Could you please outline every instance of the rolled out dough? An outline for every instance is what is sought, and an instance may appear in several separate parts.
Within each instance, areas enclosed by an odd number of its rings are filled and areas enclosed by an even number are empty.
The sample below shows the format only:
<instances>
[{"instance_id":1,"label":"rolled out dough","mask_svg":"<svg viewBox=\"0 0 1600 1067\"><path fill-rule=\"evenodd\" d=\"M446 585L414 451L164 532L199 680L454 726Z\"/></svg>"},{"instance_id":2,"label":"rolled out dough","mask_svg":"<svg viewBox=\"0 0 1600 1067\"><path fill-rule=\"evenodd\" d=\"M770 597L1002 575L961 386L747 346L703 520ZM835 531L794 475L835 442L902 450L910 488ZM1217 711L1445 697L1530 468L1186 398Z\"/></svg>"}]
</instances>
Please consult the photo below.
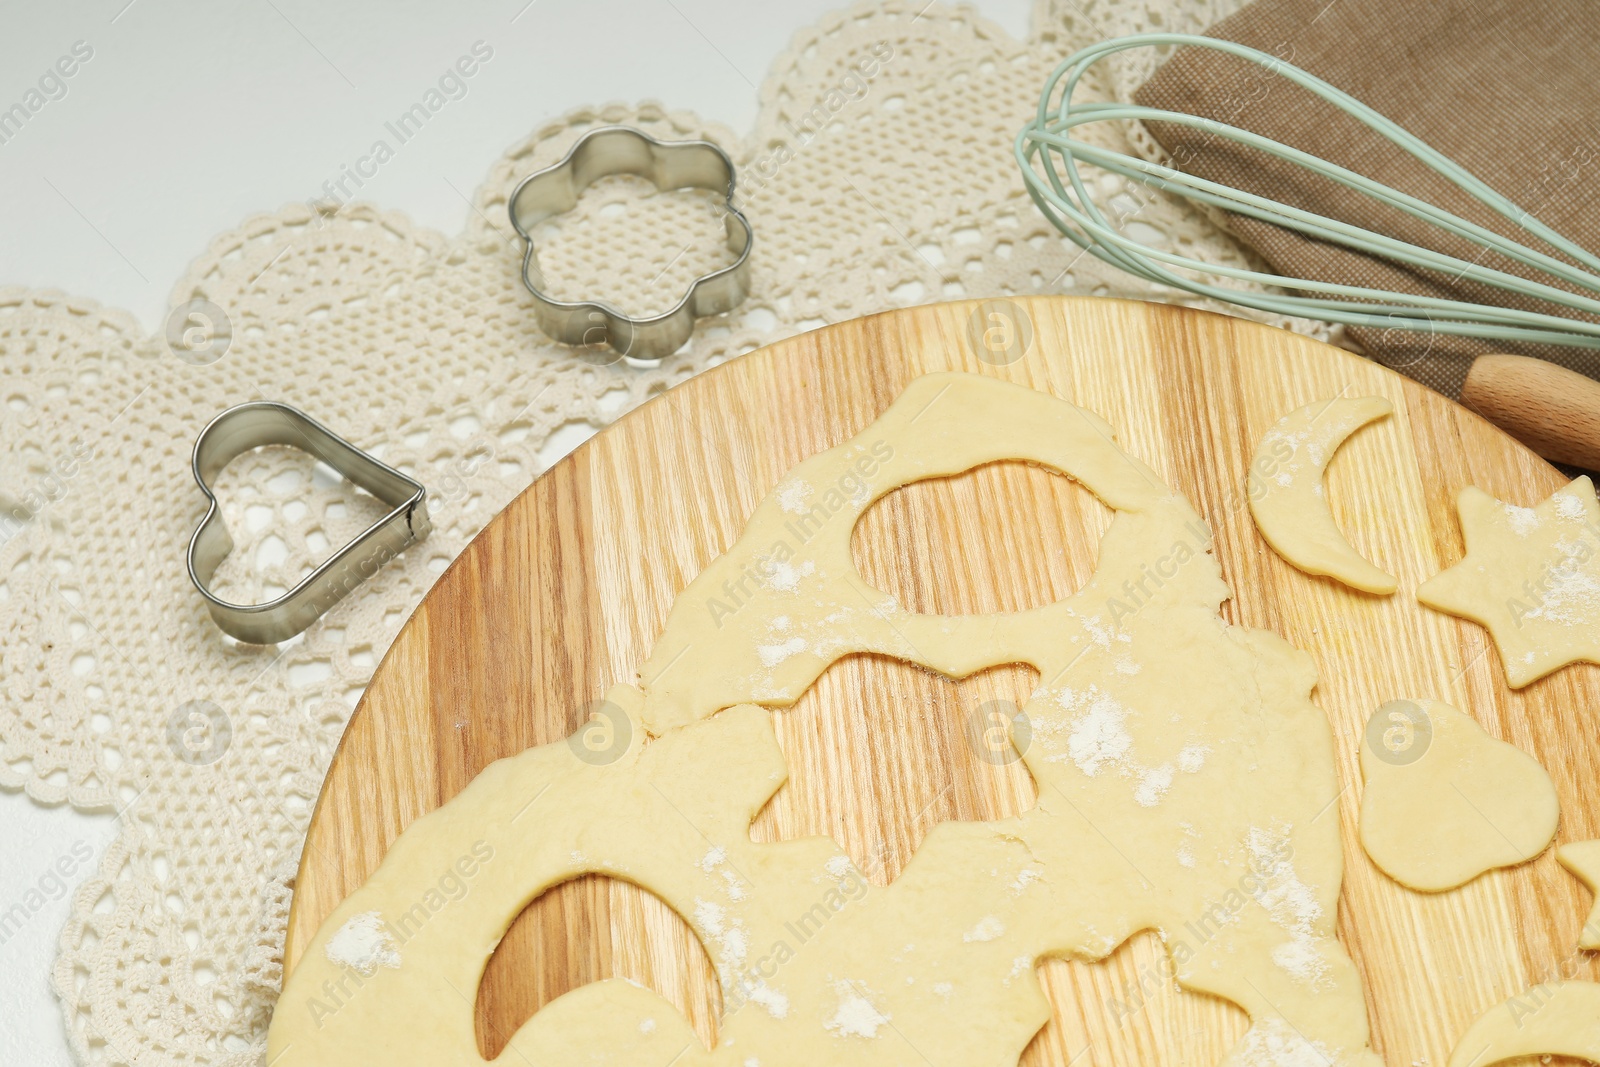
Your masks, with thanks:
<instances>
[{"instance_id":1,"label":"rolled out dough","mask_svg":"<svg viewBox=\"0 0 1600 1067\"><path fill-rule=\"evenodd\" d=\"M1160 932L1180 984L1236 1002L1253 1020L1228 1065L1304 1063L1374 1066L1359 975L1333 935L1342 871L1331 727L1308 696L1317 679L1310 658L1271 633L1227 625L1217 612L1227 594L1201 518L1144 464L1122 451L1098 416L1046 394L978 375L934 374L915 380L873 425L801 464L758 505L742 537L683 590L639 680L608 695L629 721L628 748L613 762L587 760L560 742L491 764L457 796L404 830L369 880L333 911L286 982L268 1037L273 1067L478 1065L473 1004L486 959L523 906L553 885L592 872L631 881L654 893L696 930L719 976L723 1006L715 1049L706 1049L663 997L619 979L582 986L546 1005L514 1033L500 1061L658 1067L1012 1066L1050 1015L1034 969L1047 956L1101 959L1142 929ZM1023 757L1039 788L1036 807L1012 819L938 824L891 886L870 887L831 838L753 843L749 823L787 776L767 710L791 705L835 659L863 650L900 657L957 677L1003 663L1032 663L1042 680L1023 710L1033 737ZM1071 598L1016 615L915 616L863 580L850 562L850 532L863 510L896 487L1003 459L1024 459L1076 478L1115 510L1093 578ZM392 935L369 974L329 957L328 947L352 921L371 936L375 914ZM459 901L429 896L472 841L491 853Z\"/></svg>"}]
</instances>

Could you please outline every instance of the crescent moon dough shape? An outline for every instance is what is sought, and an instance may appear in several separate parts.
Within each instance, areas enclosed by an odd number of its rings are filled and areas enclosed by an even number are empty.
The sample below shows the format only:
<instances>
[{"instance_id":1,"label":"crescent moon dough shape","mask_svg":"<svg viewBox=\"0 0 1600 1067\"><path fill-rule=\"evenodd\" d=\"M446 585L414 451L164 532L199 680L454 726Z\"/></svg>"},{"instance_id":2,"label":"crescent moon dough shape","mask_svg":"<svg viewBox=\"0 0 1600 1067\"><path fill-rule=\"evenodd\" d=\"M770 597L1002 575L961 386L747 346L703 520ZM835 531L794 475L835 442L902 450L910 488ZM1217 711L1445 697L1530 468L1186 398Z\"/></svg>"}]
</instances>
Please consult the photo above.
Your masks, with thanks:
<instances>
[{"instance_id":1,"label":"crescent moon dough shape","mask_svg":"<svg viewBox=\"0 0 1600 1067\"><path fill-rule=\"evenodd\" d=\"M1123 449L1100 417L1054 396L983 375L940 373L914 379L876 421L854 437L801 463L757 505L741 537L681 591L636 686L616 685L608 695L617 753L598 753L572 736L490 764L454 798L404 828L373 875L330 914L285 982L267 1038L272 1067L484 1067L474 1039L474 1004L487 959L522 908L548 888L591 872L632 882L653 893L693 928L718 975L723 1006L714 1048L703 1047L682 1015L654 991L616 979L584 985L548 1003L514 1032L498 1062L616 1067L921 1067L1012 1067L1051 1015L1035 970L1047 957L1103 958L1137 931L1160 930L1178 983L1237 1003L1252 1023L1225 1062L1374 1066L1360 976L1334 935L1343 869L1338 818L1318 818L1340 794L1330 724L1309 698L1317 677L1311 658L1272 633L1227 624L1218 610L1229 594L1198 513ZM1032 740L1018 747L1039 788L1035 807L1011 819L937 824L892 885L872 887L830 837L755 843L749 824L787 777L768 709L791 705L835 660L859 651L895 656L959 678L996 664L1031 663L1042 680L1024 707ZM1101 540L1095 575L1073 596L1026 612L955 617L913 614L867 583L853 565L849 536L862 511L895 488L1005 459L1027 460L1077 479L1118 512ZM1145 575L1140 597L1130 603L1124 587Z\"/></svg>"},{"instance_id":2,"label":"crescent moon dough shape","mask_svg":"<svg viewBox=\"0 0 1600 1067\"><path fill-rule=\"evenodd\" d=\"M1360 812L1360 836L1364 849L1381 870L1405 886L1423 892L1438 892L1461 886L1493 868L1522 864L1543 852L1554 838L1559 818L1559 800L1553 783L1541 764L1524 752L1489 735L1472 717L1447 704L1432 700L1393 701L1378 709L1367 729L1360 759L1366 784Z\"/></svg>"},{"instance_id":3,"label":"crescent moon dough shape","mask_svg":"<svg viewBox=\"0 0 1600 1067\"><path fill-rule=\"evenodd\" d=\"M1514 1058L1538 1056L1569 1056L1600 1064L1600 984L1581 981L1546 983L1501 1003L1475 1021L1457 1044L1448 1062L1448 1067L1487 1067Z\"/></svg>"},{"instance_id":4,"label":"crescent moon dough shape","mask_svg":"<svg viewBox=\"0 0 1600 1067\"><path fill-rule=\"evenodd\" d=\"M1324 474L1331 457L1349 436L1368 423L1392 414L1392 403L1381 397L1323 399L1298 409L1281 418L1263 437L1255 453L1248 476L1248 493L1252 515L1261 534L1282 558L1306 573L1331 577L1351 587L1374 594L1391 594L1397 590L1396 579L1361 556L1337 527L1325 495Z\"/></svg>"}]
</instances>

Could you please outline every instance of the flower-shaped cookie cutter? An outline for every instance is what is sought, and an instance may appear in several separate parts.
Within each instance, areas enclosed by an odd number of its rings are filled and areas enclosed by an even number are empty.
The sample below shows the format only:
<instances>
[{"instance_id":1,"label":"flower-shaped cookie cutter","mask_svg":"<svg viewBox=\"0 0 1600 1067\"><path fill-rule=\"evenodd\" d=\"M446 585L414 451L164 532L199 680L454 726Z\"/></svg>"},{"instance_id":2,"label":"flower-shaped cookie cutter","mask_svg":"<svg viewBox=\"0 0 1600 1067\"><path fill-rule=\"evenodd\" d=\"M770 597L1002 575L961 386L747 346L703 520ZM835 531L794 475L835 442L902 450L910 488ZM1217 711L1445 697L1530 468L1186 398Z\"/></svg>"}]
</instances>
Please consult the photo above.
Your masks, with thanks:
<instances>
[{"instance_id":1,"label":"flower-shaped cookie cutter","mask_svg":"<svg viewBox=\"0 0 1600 1067\"><path fill-rule=\"evenodd\" d=\"M753 228L734 204L735 172L731 160L718 146L706 141L663 142L630 127L608 126L592 130L577 141L560 162L525 177L507 202L510 219L525 245L521 279L535 300L536 317L541 330L558 342L571 345L606 343L623 355L642 360L656 360L675 352L691 335L695 318L729 311L745 299L749 289L749 254L753 241ZM531 232L540 221L573 209L582 191L598 178L626 173L649 179L661 191L702 187L725 195L723 218L729 250L737 255L733 263L697 277L674 307L655 315L634 318L601 301L562 301L547 295Z\"/></svg>"},{"instance_id":2,"label":"flower-shaped cookie cutter","mask_svg":"<svg viewBox=\"0 0 1600 1067\"><path fill-rule=\"evenodd\" d=\"M234 406L215 416L196 438L192 461L193 474L210 505L190 541L186 558L189 574L219 628L242 642L258 644L277 643L298 634L406 547L425 538L431 530L424 486L349 443L298 409L273 401L255 401ZM209 589L210 580L234 545L211 485L216 474L242 453L269 444L288 445L308 452L393 509L326 560L290 590L269 602L243 605L222 600Z\"/></svg>"}]
</instances>

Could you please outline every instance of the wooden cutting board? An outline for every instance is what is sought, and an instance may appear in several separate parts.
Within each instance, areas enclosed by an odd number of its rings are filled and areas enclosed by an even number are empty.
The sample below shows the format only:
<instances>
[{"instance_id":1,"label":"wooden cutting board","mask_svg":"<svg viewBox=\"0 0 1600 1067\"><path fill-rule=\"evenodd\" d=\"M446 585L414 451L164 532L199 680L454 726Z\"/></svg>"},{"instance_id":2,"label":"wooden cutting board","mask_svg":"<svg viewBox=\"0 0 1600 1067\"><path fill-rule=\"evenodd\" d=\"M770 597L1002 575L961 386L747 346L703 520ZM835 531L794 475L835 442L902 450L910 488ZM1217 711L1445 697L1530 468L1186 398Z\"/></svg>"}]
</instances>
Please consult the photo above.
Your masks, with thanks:
<instances>
[{"instance_id":1,"label":"wooden cutting board","mask_svg":"<svg viewBox=\"0 0 1600 1067\"><path fill-rule=\"evenodd\" d=\"M1433 696L1468 710L1493 734L1535 755L1553 775L1564 807L1558 842L1600 837L1600 668L1581 664L1513 693L1484 630L1417 605L1414 588L1463 552L1453 499L1465 484L1532 506L1566 481L1555 469L1477 416L1387 369L1298 335L1235 319L1168 306L1098 299L1022 298L1033 342L1015 363L974 354L974 300L910 309L837 324L767 347L686 382L622 419L543 475L488 526L439 579L381 663L334 756L304 849L285 953L289 970L324 916L367 877L404 826L454 795L488 762L568 735L611 683L633 680L680 589L737 538L756 503L800 460L861 430L918 374L955 369L1006 378L1089 407L1213 524L1216 556L1235 594L1223 612L1232 623L1274 630L1315 657L1322 679L1314 695L1336 731L1347 870L1337 930L1365 976L1375 1045L1388 1064L1442 1063L1456 1038L1484 1008L1555 975L1600 979L1600 963L1574 950L1590 899L1551 854L1440 896L1410 893L1373 868L1358 845L1359 745L1370 712L1396 696ZM959 682L880 657L840 661L792 708L774 714L791 777L751 828L758 841L830 832L881 885L898 873L930 826L942 820L1002 818L1032 803L1027 771L977 759L962 724L987 699L1023 700L1034 684L1029 668L998 668ZM1022 464L1001 464L899 490L867 511L852 542L862 574L915 611L957 613L1023 609L1058 599L1085 583L1110 512L1075 482ZM490 963L476 1002L480 1048L492 1058L526 1017L569 988L616 974L662 992L713 1042L717 995L709 960L683 920L635 886L592 877L550 890L519 917ZM1025 1064L1214 1064L1245 1029L1243 1012L1211 998L1174 991L1148 932L1100 964L1052 960L1039 969L1056 1014L1024 1058ZM1388 396L1396 415L1357 433L1331 464L1327 489L1336 518L1359 550L1401 579L1398 595L1378 599L1291 569L1263 543L1244 505L1246 465L1261 434L1291 408L1338 394Z\"/></svg>"}]
</instances>

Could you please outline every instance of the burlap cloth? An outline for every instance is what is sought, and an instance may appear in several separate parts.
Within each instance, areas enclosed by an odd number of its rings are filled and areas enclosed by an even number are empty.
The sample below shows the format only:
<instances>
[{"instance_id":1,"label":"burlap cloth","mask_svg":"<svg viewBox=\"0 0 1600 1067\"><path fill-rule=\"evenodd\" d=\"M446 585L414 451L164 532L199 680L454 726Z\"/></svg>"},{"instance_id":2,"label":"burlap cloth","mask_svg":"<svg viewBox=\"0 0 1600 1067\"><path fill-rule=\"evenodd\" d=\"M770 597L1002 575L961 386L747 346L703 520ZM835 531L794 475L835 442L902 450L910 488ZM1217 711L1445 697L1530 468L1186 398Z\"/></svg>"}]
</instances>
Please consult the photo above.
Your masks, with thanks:
<instances>
[{"instance_id":1,"label":"burlap cloth","mask_svg":"<svg viewBox=\"0 0 1600 1067\"><path fill-rule=\"evenodd\" d=\"M1587 250L1600 249L1600 4L1582 0L1257 0L1206 32L1269 52L1338 86L1445 154L1543 222ZM1267 136L1385 183L1544 252L1554 252L1521 227L1500 217L1391 143L1300 87L1259 66L1209 49L1183 48L1134 94L1139 104L1206 116ZM1505 271L1535 277L1527 269L1290 164L1188 127L1151 123L1151 131L1179 169ZM1228 214L1223 223L1281 274L1567 314L1560 307L1311 239L1256 220ZM1397 329L1351 328L1347 335L1369 355L1452 397L1457 397L1474 356L1494 350L1536 355L1600 378L1600 351L1481 341Z\"/></svg>"}]
</instances>

